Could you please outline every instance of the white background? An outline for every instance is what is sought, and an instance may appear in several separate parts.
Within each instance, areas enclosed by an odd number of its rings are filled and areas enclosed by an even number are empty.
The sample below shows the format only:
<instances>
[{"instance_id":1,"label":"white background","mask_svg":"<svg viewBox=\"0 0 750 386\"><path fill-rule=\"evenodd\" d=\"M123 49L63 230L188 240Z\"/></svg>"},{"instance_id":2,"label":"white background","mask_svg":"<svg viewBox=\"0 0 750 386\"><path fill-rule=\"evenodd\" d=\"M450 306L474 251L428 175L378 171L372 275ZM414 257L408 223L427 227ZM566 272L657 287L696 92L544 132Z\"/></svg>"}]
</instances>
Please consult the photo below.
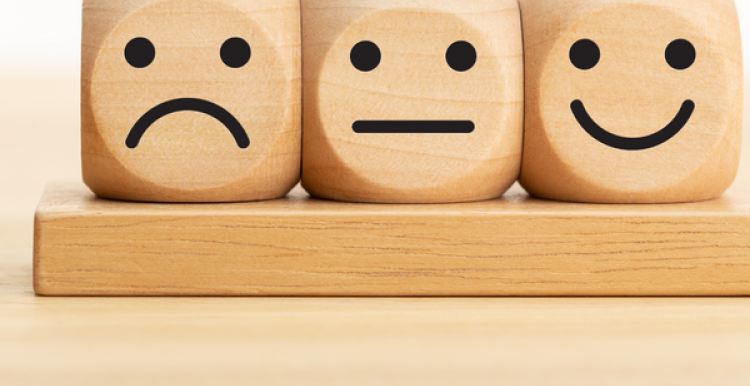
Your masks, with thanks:
<instances>
[{"instance_id":1,"label":"white background","mask_svg":"<svg viewBox=\"0 0 750 386\"><path fill-rule=\"evenodd\" d=\"M79 62L81 0L5 0L0 12L0 70L22 70L56 72L64 72L77 71ZM742 26L750 22L750 0L736 0ZM750 48L750 26L742 30L746 68L749 64L747 58Z\"/></svg>"}]
</instances>

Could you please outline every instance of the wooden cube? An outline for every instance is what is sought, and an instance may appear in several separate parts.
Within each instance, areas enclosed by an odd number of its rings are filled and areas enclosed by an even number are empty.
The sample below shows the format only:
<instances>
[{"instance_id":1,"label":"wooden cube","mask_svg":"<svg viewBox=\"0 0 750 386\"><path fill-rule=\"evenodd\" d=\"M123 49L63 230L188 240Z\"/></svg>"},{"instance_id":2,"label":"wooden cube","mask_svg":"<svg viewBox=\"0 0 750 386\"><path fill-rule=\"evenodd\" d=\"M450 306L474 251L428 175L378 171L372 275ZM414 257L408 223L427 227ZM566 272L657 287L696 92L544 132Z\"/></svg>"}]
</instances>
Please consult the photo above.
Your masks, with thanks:
<instances>
[{"instance_id":1,"label":"wooden cube","mask_svg":"<svg viewBox=\"0 0 750 386\"><path fill-rule=\"evenodd\" d=\"M304 127L302 179L304 187L315 196L345 201L385 203L439 203L472 201L500 197L517 178L521 162L523 119L523 47L518 4L516 0L302 0L303 31Z\"/></svg>"},{"instance_id":2,"label":"wooden cube","mask_svg":"<svg viewBox=\"0 0 750 386\"><path fill-rule=\"evenodd\" d=\"M100 197L129 200L163 202L225 202L269 199L283 196L299 181L301 142L301 40L298 0L131 0L83 0L82 86L82 156L84 181Z\"/></svg>"},{"instance_id":3,"label":"wooden cube","mask_svg":"<svg viewBox=\"0 0 750 386\"><path fill-rule=\"evenodd\" d=\"M738 16L733 0L521 0L526 59L526 127L521 183L534 196L559 200L601 203L663 203L696 201L714 198L722 194L734 180L738 168L740 152L743 86L742 61Z\"/></svg>"}]
</instances>

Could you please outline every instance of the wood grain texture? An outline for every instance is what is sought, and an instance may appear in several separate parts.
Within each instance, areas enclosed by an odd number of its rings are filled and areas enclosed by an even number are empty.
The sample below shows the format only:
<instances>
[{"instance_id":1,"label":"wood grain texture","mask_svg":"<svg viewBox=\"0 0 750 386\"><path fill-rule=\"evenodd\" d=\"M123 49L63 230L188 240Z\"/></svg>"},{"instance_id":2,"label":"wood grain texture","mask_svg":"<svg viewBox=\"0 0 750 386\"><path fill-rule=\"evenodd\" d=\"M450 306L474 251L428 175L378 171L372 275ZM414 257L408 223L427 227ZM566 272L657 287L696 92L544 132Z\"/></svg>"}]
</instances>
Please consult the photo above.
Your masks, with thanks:
<instances>
[{"instance_id":1,"label":"wood grain texture","mask_svg":"<svg viewBox=\"0 0 750 386\"><path fill-rule=\"evenodd\" d=\"M0 382L4 386L56 385L61 386L122 386L157 384L192 386L211 384L296 386L407 385L452 386L459 385L578 386L693 386L750 384L750 298L571 298L491 298L431 299L387 298L120 298L35 296L33 287L31 210L12 198L23 195L34 197L41 191L38 185L4 174L15 188L0 191L7 206L17 204L11 211L0 209ZM49 128L50 137L63 143L76 133L75 117L53 102L75 92L76 78L62 82L35 74L28 77L3 77L0 95L15 106L5 118L18 130L7 130L13 140L0 143L1 173L17 170L19 160L39 178L77 161L55 153L51 142L40 152L36 141L21 135L37 133L38 128ZM33 90L54 108L36 115L39 99L17 97ZM750 157L744 157L739 186L749 180Z\"/></svg>"},{"instance_id":2,"label":"wood grain texture","mask_svg":"<svg viewBox=\"0 0 750 386\"><path fill-rule=\"evenodd\" d=\"M35 239L35 290L42 295L285 295L356 296L599 295L750 295L750 184L744 183L719 200L690 204L638 206L569 204L533 199L517 189L502 199L476 203L437 205L395 205L351 204L312 199L299 189L286 199L258 203L195 205L127 203L97 199L79 184L53 185L46 193L37 211Z\"/></svg>"},{"instance_id":3,"label":"wood grain texture","mask_svg":"<svg viewBox=\"0 0 750 386\"><path fill-rule=\"evenodd\" d=\"M36 197L41 190L38 180L66 173L78 157L67 159L53 150L76 133L75 108L64 103L75 91L76 76L66 79L0 74L0 96L14 106L4 118L16 130L6 130L11 139L0 143L0 175L13 182L13 189L0 189L5 206L0 206L0 383L4 386L54 385L59 386L122 386L160 384L190 386L217 385L340 386L388 384L394 386L516 385L521 386L665 386L750 385L750 298L551 298L478 298L445 299L379 298L141 298L35 296L33 287L31 219L33 211L16 197ZM749 181L750 157L744 157L738 187ZM41 128L50 129L41 152L37 140L28 136ZM31 182L14 176L21 161ZM51 107L38 115L39 97Z\"/></svg>"},{"instance_id":4,"label":"wood grain texture","mask_svg":"<svg viewBox=\"0 0 750 386\"><path fill-rule=\"evenodd\" d=\"M472 0L459 2L448 0L302 0L303 29L304 129L302 179L304 187L315 196L343 201L389 203L437 203L476 201L500 197L518 177L521 160L523 120L523 49L518 1L514 0ZM448 121L447 131L455 130L455 121L470 121L475 125L473 133L423 133L416 129L417 121ZM375 68L358 69L352 59L360 42L371 42L382 57ZM450 48L457 42L469 43L476 52L476 63L467 70L454 70L448 57L467 58L465 53L450 55ZM395 121L407 121L404 133L355 133L354 122L383 121L378 126L382 131L394 130ZM426 124L426 131L437 130L435 123Z\"/></svg>"},{"instance_id":5,"label":"wood grain texture","mask_svg":"<svg viewBox=\"0 0 750 386\"><path fill-rule=\"evenodd\" d=\"M621 299L465 298L461 299L283 298L62 298L33 296L30 267L0 265L0 382L4 385L131 385L135 384L224 385L319 385L332 386L371 385L537 385L642 385L665 386L744 385L750 382L747 348L750 343L750 299Z\"/></svg>"},{"instance_id":6,"label":"wood grain texture","mask_svg":"<svg viewBox=\"0 0 750 386\"><path fill-rule=\"evenodd\" d=\"M521 0L526 61L526 110L524 156L520 181L534 196L568 201L610 203L658 203L698 201L718 197L730 186L735 177L740 157L742 125L743 75L739 22L733 0ZM676 40L687 40L695 51L694 62L674 67L670 60L681 57L688 49L668 50ZM682 129L667 141L642 139L656 133L667 134L670 121ZM583 40L593 41L599 48L599 61L585 65L585 58L596 50L577 44ZM607 134L619 136L626 140L600 139L583 128L596 126ZM686 122L679 123L683 109L690 110L686 104L693 103L694 109ZM590 118L596 125L582 124L577 115ZM573 104L580 101L579 113L574 113ZM622 149L634 144L641 150ZM584 66L576 65L576 54ZM656 147L644 148L647 143Z\"/></svg>"},{"instance_id":7,"label":"wood grain texture","mask_svg":"<svg viewBox=\"0 0 750 386\"><path fill-rule=\"evenodd\" d=\"M133 0L83 0L82 95L82 157L84 182L101 197L152 202L222 202L249 201L282 197L298 183L300 175L301 126L301 47L299 2L295 0ZM249 62L229 64L222 55L226 42L234 38L243 39L250 48ZM137 55L148 56L147 50L132 44L135 39L148 39L155 51L151 62L131 63L126 54L128 46ZM138 121L154 112L157 116L135 147L125 143L137 129ZM244 49L229 45L226 51L231 55ZM199 99L200 103L186 103L186 99ZM241 127L231 124L233 118ZM230 127L243 135L232 133Z\"/></svg>"}]
</instances>

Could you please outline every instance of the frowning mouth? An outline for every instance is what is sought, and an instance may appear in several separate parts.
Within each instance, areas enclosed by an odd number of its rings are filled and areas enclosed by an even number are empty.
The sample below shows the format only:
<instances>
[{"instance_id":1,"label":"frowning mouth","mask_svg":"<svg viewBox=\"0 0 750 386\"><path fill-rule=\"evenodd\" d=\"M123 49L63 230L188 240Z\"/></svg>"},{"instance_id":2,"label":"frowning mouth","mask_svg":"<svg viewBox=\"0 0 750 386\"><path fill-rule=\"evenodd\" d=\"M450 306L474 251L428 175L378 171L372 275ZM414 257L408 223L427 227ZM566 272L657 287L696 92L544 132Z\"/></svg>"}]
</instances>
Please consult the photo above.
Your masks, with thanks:
<instances>
[{"instance_id":1,"label":"frowning mouth","mask_svg":"<svg viewBox=\"0 0 750 386\"><path fill-rule=\"evenodd\" d=\"M220 122L227 128L234 138L239 148L244 149L248 148L250 144L249 138L245 130L236 118L226 110L220 106L211 102L200 99L188 98L176 99L161 104L155 107L142 116L136 123L130 131L126 141L126 146L131 149L135 149L139 144L146 131L157 121L163 117L170 114L185 111L190 111L199 112L211 116Z\"/></svg>"},{"instance_id":2,"label":"frowning mouth","mask_svg":"<svg viewBox=\"0 0 750 386\"><path fill-rule=\"evenodd\" d=\"M475 129L475 124L471 121L439 121L411 120L407 121L401 120L363 120L354 122L353 127L354 132L360 134L471 134Z\"/></svg>"},{"instance_id":3,"label":"frowning mouth","mask_svg":"<svg viewBox=\"0 0 750 386\"><path fill-rule=\"evenodd\" d=\"M665 127L661 130L653 134L647 136L635 138L624 137L613 134L602 128L591 118L584 106L583 101L576 100L571 103L571 109L580 126L590 135L595 139L608 146L619 149L633 151L644 150L656 147L668 141L678 134L684 127L690 119L695 109L695 103L691 100L686 100L673 120Z\"/></svg>"}]
</instances>

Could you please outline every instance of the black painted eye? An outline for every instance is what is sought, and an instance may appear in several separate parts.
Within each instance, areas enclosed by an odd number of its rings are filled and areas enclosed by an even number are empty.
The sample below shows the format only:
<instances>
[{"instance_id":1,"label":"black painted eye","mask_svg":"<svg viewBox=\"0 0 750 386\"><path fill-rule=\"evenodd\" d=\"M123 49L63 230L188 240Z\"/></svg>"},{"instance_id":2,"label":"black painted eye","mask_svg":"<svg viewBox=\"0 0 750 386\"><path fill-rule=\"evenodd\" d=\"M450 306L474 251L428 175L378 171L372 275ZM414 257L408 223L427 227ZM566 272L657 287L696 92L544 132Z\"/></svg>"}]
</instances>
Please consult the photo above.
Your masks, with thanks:
<instances>
[{"instance_id":1,"label":"black painted eye","mask_svg":"<svg viewBox=\"0 0 750 386\"><path fill-rule=\"evenodd\" d=\"M125 47L125 57L127 62L134 68L144 68L149 66L155 59L155 47L148 39L140 37L131 40Z\"/></svg>"},{"instance_id":2,"label":"black painted eye","mask_svg":"<svg viewBox=\"0 0 750 386\"><path fill-rule=\"evenodd\" d=\"M583 70L589 70L595 67L599 63L601 56L600 50L597 44L591 40L587 39L578 40L571 48L569 54L571 63L577 68Z\"/></svg>"},{"instance_id":3,"label":"black painted eye","mask_svg":"<svg viewBox=\"0 0 750 386\"><path fill-rule=\"evenodd\" d=\"M684 70L690 67L694 64L697 55L696 50L692 43L684 39L678 39L669 44L665 53L666 60L671 67L677 70Z\"/></svg>"},{"instance_id":4,"label":"black painted eye","mask_svg":"<svg viewBox=\"0 0 750 386\"><path fill-rule=\"evenodd\" d=\"M363 41L356 44L351 50L350 57L351 62L354 67L363 72L368 72L377 68L381 61L381 52L378 46L374 43L370 41Z\"/></svg>"},{"instance_id":5,"label":"black painted eye","mask_svg":"<svg viewBox=\"0 0 750 386\"><path fill-rule=\"evenodd\" d=\"M222 46L220 52L221 58L225 65L231 68L240 68L247 64L251 57L251 48L247 42L243 38L234 37L225 41Z\"/></svg>"},{"instance_id":6,"label":"black painted eye","mask_svg":"<svg viewBox=\"0 0 750 386\"><path fill-rule=\"evenodd\" d=\"M473 45L465 41L458 41L451 45L446 52L446 60L449 66L454 70L458 72L464 72L473 68L477 60L477 53Z\"/></svg>"}]
</instances>

